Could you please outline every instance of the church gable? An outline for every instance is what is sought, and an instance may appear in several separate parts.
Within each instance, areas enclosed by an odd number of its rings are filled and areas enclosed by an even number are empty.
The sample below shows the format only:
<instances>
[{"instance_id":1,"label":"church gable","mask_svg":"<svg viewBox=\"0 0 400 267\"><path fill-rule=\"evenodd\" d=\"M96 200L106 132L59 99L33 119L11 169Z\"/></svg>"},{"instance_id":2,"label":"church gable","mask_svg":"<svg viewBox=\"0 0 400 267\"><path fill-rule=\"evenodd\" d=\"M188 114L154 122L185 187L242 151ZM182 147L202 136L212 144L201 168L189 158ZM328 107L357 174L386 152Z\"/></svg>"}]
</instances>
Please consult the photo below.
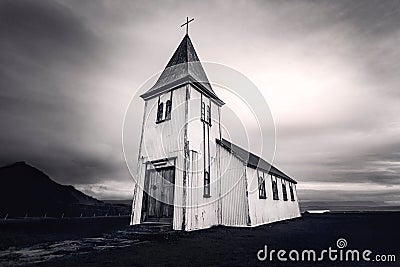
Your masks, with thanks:
<instances>
[{"instance_id":1,"label":"church gable","mask_svg":"<svg viewBox=\"0 0 400 267\"><path fill-rule=\"evenodd\" d=\"M198 90L214 99L222 106L223 101L219 99L213 90L193 45L188 34L186 35L181 42L158 79L154 86L145 93L140 96L146 100L162 92L187 83L191 83L195 85Z\"/></svg>"}]
</instances>

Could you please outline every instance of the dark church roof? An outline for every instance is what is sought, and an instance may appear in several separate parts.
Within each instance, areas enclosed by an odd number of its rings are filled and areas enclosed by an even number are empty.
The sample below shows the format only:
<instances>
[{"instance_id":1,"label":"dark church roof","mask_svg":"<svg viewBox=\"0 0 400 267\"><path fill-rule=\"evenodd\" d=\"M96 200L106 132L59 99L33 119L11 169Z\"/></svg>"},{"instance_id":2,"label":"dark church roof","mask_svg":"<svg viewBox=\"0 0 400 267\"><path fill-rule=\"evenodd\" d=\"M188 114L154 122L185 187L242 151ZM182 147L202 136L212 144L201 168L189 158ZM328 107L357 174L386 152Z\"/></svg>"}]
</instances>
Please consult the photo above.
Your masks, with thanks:
<instances>
[{"instance_id":1,"label":"dark church roof","mask_svg":"<svg viewBox=\"0 0 400 267\"><path fill-rule=\"evenodd\" d=\"M220 100L213 90L192 43L188 34L186 34L162 73L153 87L152 87L145 93L141 95L142 98L147 99L162 92L169 90L173 87L185 84L189 82L195 85L201 92L215 100L221 105L225 103L221 100Z\"/></svg>"},{"instance_id":2,"label":"dark church roof","mask_svg":"<svg viewBox=\"0 0 400 267\"><path fill-rule=\"evenodd\" d=\"M217 139L216 142L231 153L233 154L243 162L249 167L256 169L260 169L281 178L293 183L297 184L297 182L284 173L279 170L275 167L263 159L240 147L224 139L221 140Z\"/></svg>"}]
</instances>

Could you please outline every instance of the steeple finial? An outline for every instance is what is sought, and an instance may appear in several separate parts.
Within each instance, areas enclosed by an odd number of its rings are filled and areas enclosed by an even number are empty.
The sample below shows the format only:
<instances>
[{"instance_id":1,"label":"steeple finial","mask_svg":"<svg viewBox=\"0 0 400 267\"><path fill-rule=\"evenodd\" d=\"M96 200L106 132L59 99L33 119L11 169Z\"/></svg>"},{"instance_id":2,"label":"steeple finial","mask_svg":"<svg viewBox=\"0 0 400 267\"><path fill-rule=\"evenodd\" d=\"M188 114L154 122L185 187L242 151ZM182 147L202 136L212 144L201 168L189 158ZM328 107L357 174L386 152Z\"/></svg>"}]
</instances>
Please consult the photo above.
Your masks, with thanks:
<instances>
[{"instance_id":1,"label":"steeple finial","mask_svg":"<svg viewBox=\"0 0 400 267\"><path fill-rule=\"evenodd\" d=\"M189 20L189 19L187 16L186 22L180 26L182 27L186 25L186 33L188 36L188 32L189 24L190 22L194 21L194 18L193 18Z\"/></svg>"}]
</instances>

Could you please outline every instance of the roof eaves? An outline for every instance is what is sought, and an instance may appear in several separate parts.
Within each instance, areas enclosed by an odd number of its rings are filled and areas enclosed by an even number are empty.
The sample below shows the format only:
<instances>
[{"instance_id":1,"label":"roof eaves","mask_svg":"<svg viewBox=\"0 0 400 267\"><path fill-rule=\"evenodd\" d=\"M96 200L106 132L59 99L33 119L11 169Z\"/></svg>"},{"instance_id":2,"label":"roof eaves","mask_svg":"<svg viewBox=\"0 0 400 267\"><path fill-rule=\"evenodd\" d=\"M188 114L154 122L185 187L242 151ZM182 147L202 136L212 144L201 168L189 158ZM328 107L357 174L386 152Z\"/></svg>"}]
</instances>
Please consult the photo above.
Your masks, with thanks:
<instances>
[{"instance_id":1,"label":"roof eaves","mask_svg":"<svg viewBox=\"0 0 400 267\"><path fill-rule=\"evenodd\" d=\"M247 151L249 154L253 156L258 158L258 162L261 160L265 161L270 167L270 169L268 170L258 165L256 165L245 159L244 159L239 155L232 149L232 143L224 139L220 140L216 138L216 143L224 148L234 155L245 164L245 165L254 169L259 169L274 175L278 177L293 183L297 185L297 181L287 175L281 171L277 168L267 162L259 157ZM245 149L243 149L237 146L239 148L243 150Z\"/></svg>"}]
</instances>

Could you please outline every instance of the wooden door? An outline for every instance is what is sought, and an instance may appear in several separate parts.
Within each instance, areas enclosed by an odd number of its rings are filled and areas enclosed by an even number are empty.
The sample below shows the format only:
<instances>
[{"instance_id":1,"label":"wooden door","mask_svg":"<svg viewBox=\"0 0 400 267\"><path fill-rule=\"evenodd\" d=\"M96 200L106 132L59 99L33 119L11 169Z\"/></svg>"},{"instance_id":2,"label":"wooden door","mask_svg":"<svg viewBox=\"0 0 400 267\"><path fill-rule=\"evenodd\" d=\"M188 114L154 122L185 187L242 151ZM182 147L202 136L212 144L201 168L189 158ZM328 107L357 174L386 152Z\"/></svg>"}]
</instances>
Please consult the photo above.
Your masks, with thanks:
<instances>
[{"instance_id":1,"label":"wooden door","mask_svg":"<svg viewBox=\"0 0 400 267\"><path fill-rule=\"evenodd\" d=\"M142 221L149 221L172 222L173 217L174 189L174 167L167 167L169 168L154 169L146 171L145 189L145 193L143 198Z\"/></svg>"}]
</instances>

